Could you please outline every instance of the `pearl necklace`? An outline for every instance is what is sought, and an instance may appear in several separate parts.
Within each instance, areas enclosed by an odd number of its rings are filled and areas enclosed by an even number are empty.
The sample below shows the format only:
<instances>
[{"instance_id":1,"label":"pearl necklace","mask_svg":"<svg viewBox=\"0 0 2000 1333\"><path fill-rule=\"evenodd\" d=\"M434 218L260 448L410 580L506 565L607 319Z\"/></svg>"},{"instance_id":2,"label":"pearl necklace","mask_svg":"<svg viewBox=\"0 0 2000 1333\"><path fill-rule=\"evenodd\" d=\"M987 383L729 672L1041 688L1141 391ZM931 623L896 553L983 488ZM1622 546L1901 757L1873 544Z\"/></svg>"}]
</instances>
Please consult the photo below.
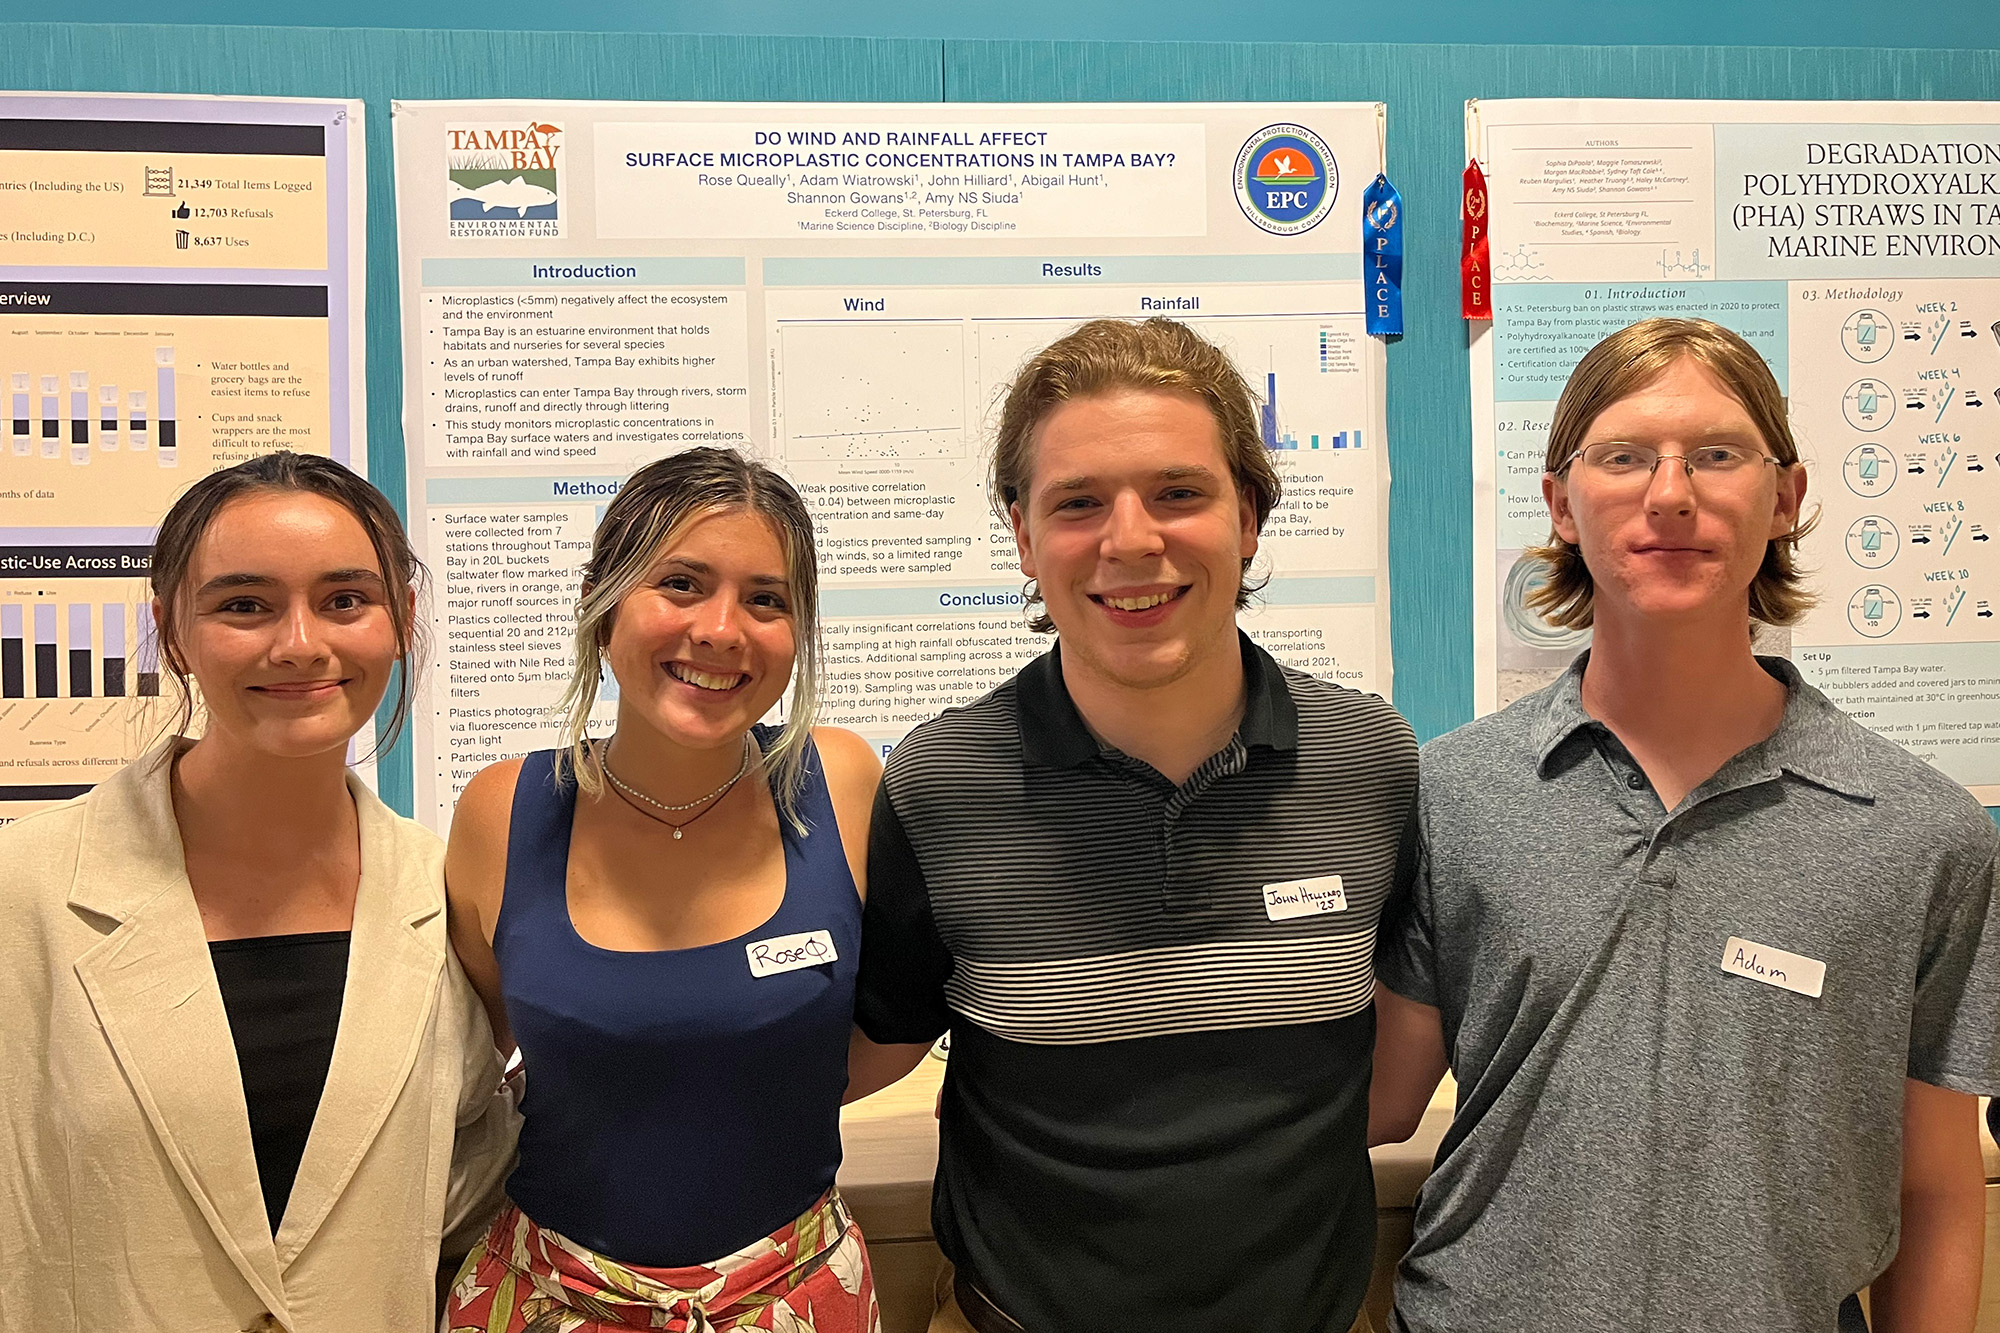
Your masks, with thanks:
<instances>
[{"instance_id":1,"label":"pearl necklace","mask_svg":"<svg viewBox=\"0 0 2000 1333\"><path fill-rule=\"evenodd\" d=\"M636 799L664 812L673 813L692 809L725 796L749 770L753 756L750 736L745 734L743 760L735 774L719 788L696 800L680 804L670 804L661 802L621 780L610 767L608 762L609 744L599 759L600 766L616 790L623 796ZM710 811L706 810L679 824L663 819L635 805L635 810L670 827L675 841L683 838L682 830Z\"/></svg>"}]
</instances>

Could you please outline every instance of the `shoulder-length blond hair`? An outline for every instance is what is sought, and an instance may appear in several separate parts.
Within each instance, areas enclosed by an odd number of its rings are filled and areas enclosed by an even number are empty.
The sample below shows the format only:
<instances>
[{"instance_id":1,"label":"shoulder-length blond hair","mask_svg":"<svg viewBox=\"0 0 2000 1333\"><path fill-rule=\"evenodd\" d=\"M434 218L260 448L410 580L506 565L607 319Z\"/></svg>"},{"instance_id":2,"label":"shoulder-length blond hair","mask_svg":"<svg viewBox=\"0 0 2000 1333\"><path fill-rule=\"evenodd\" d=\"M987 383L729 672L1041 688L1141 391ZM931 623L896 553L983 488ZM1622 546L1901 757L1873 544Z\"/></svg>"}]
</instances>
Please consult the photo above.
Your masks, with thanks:
<instances>
[{"instance_id":1,"label":"shoulder-length blond hair","mask_svg":"<svg viewBox=\"0 0 2000 1333\"><path fill-rule=\"evenodd\" d=\"M582 789L595 796L603 789L601 775L589 758L588 723L601 683L617 607L643 580L662 552L696 520L721 512L748 512L767 520L778 538L786 562L796 645L789 712L777 741L763 756L781 812L801 834L809 831L796 806L804 781L804 754L818 707L819 644L816 553L811 518L795 489L777 472L729 448L692 448L646 465L626 480L598 523L577 609L572 676L558 708L563 720L562 743L557 752L558 772L567 766Z\"/></svg>"},{"instance_id":2,"label":"shoulder-length blond hair","mask_svg":"<svg viewBox=\"0 0 2000 1333\"><path fill-rule=\"evenodd\" d=\"M1557 403L1549 431L1544 471L1559 475L1583 447L1588 428L1606 409L1652 384L1683 358L1692 359L1711 372L1744 407L1771 452L1785 469L1799 464L1798 448L1790 428L1784 398L1767 363L1743 337L1724 327L1703 319L1650 318L1607 336L1587 353L1572 372ZM1577 546L1562 539L1552 528L1548 542L1525 553L1543 562L1547 577L1524 596L1526 604L1554 626L1580 630L1593 625L1594 583ZM1797 563L1797 544L1816 524L1816 513L1770 541L1749 591L1750 618L1775 626L1791 625L1816 602Z\"/></svg>"}]
</instances>

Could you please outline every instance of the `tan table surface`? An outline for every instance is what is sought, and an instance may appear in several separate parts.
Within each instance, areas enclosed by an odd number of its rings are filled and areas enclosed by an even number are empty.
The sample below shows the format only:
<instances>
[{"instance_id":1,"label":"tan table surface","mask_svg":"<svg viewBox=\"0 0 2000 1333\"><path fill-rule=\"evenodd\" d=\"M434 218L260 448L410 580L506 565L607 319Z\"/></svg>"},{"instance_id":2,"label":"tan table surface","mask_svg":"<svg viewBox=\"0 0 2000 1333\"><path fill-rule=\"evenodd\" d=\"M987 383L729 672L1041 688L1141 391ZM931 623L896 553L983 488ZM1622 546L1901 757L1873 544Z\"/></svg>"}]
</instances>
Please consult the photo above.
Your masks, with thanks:
<instances>
[{"instance_id":1,"label":"tan table surface","mask_svg":"<svg viewBox=\"0 0 2000 1333\"><path fill-rule=\"evenodd\" d=\"M888 1241L929 1237L929 1193L937 1159L937 1125L933 1111L945 1063L928 1057L911 1074L897 1084L843 1110L844 1163L839 1176L840 1187L864 1218L871 1240ZM1408 1209L1430 1169L1439 1143L1451 1119L1455 1085L1447 1075L1415 1135L1406 1142L1372 1149L1378 1205L1382 1209ZM1988 1181L2000 1181L2000 1149L1981 1131Z\"/></svg>"}]
</instances>

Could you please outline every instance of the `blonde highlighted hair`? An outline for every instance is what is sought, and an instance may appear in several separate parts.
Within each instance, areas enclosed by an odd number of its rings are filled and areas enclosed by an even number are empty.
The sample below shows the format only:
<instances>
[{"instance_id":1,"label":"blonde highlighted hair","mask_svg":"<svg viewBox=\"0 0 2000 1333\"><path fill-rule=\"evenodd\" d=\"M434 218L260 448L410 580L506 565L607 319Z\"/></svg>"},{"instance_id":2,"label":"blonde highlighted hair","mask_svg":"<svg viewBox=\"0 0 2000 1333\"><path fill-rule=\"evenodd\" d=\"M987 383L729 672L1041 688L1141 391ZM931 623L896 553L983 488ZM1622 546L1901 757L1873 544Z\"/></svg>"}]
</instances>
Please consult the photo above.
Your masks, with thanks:
<instances>
[{"instance_id":1,"label":"blonde highlighted hair","mask_svg":"<svg viewBox=\"0 0 2000 1333\"><path fill-rule=\"evenodd\" d=\"M1799 451L1788 421L1785 400L1767 363L1743 337L1722 326L1703 319L1651 318L1609 335L1587 352L1571 374L1555 408L1548 435L1544 472L1558 476L1584 447L1590 426L1607 408L1653 384L1681 359L1692 359L1713 374L1746 411L1773 456L1787 469L1799 464ZM1524 596L1526 604L1554 626L1580 630L1593 625L1594 583L1578 548L1552 529L1548 542L1525 553L1543 563L1547 577ZM1797 559L1797 544L1815 526L1817 515L1801 518L1790 531L1770 541L1748 593L1751 619L1775 626L1793 625L1815 603Z\"/></svg>"},{"instance_id":2,"label":"blonde highlighted hair","mask_svg":"<svg viewBox=\"0 0 2000 1333\"><path fill-rule=\"evenodd\" d=\"M558 707L562 720L562 742L557 752L558 771L568 768L582 790L595 796L604 789L599 769L590 757L588 723L602 683L604 660L618 606L644 579L664 551L695 521L718 513L749 512L770 523L785 557L796 648L788 713L778 739L763 757L780 811L800 834L809 831L796 806L804 781L805 750L818 708L819 645L816 554L811 518L795 489L775 471L728 448L692 448L646 465L625 481L597 526L577 608L572 677Z\"/></svg>"}]
</instances>

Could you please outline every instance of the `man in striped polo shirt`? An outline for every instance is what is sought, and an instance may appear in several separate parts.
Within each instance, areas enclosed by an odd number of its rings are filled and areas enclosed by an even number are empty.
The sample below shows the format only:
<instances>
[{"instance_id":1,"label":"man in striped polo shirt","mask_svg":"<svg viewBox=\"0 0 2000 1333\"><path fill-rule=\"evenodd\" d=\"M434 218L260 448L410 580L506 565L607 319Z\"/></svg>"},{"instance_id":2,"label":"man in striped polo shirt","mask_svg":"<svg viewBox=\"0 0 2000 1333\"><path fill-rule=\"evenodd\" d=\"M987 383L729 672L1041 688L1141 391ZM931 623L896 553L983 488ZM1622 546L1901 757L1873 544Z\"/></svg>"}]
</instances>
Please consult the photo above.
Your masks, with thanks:
<instances>
[{"instance_id":1,"label":"man in striped polo shirt","mask_svg":"<svg viewBox=\"0 0 2000 1333\"><path fill-rule=\"evenodd\" d=\"M1014 530L1038 630L1058 632L1058 644L988 696L919 727L891 755L874 813L852 1090L857 1096L905 1072L939 1033L953 1031L932 1215L938 1243L954 1265L933 1330L1175 1329L1177 1333L1342 1333L1357 1316L1372 1268L1375 1199L1365 1140L1373 1026L1371 949L1416 780L1411 730L1385 701L1283 669L1235 627L1252 556L1279 491L1247 387L1222 353L1177 322L1087 323L1029 361L1006 398L991 491Z\"/></svg>"}]
</instances>

